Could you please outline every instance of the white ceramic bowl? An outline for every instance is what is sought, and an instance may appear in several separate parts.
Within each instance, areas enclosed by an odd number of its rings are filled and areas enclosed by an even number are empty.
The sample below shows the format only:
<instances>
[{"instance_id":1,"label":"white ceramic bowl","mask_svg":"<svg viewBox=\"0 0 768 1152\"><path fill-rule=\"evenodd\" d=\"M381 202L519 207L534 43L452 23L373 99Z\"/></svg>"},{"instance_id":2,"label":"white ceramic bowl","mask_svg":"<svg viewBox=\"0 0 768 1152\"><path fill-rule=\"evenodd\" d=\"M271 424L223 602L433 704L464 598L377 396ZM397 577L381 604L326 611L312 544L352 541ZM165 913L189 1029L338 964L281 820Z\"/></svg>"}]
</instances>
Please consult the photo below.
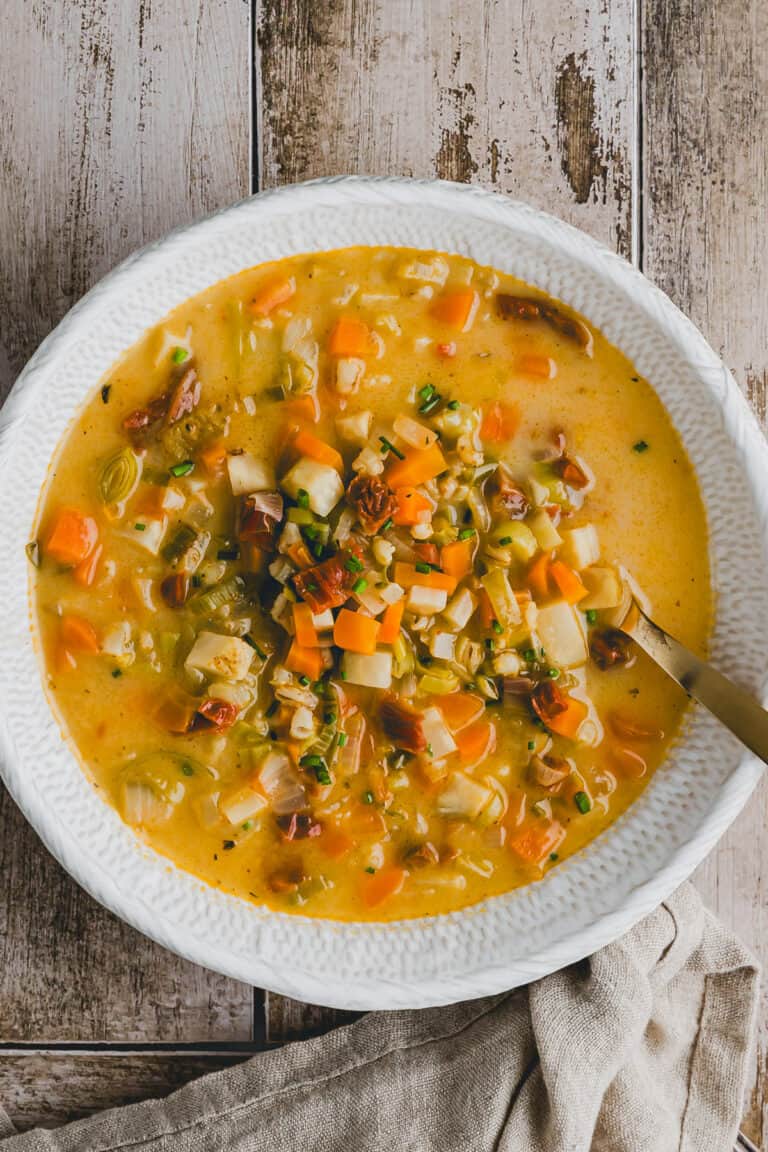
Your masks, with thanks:
<instances>
[{"instance_id":1,"label":"white ceramic bowl","mask_svg":"<svg viewBox=\"0 0 768 1152\"><path fill-rule=\"evenodd\" d=\"M761 768L710 716L696 711L674 753L631 809L592 844L537 883L458 913L385 925L324 922L262 909L209 888L143 846L90 785L62 734L42 686L41 669L31 633L25 551L49 462L78 409L119 354L181 301L245 267L293 254L360 244L417 246L459 253L535 284L574 307L623 350L655 387L681 434L699 477L708 514L718 613L711 651L716 665L756 692L763 690L768 660L768 453L759 430L729 374L707 343L666 297L621 259L562 222L503 197L458 185L404 180L342 179L319 181L254 197L144 249L107 276L74 308L26 366L0 416L0 759L6 785L51 852L95 898L146 934L178 953L228 975L305 1000L355 1009L429 1006L487 994L530 981L592 952L621 934L685 880L740 810L757 782Z\"/></svg>"}]
</instances>

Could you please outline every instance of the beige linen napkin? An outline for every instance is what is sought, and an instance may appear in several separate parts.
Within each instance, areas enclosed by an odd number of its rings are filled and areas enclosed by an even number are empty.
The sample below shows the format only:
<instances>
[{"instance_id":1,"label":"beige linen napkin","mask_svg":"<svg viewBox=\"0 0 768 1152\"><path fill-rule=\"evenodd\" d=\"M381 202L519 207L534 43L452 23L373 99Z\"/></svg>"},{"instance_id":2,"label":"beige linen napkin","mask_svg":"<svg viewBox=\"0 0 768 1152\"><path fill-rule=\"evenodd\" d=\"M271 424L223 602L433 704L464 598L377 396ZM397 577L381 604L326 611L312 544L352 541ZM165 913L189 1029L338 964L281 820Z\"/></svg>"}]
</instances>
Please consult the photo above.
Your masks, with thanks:
<instances>
[{"instance_id":1,"label":"beige linen napkin","mask_svg":"<svg viewBox=\"0 0 768 1152\"><path fill-rule=\"evenodd\" d=\"M40 1130L0 1140L0 1152L97 1152L126 1149L160 1152L340 1152L381 1149L387 1152L583 1152L730 1152L739 1120L756 1012L759 973L749 953L704 910L692 888L687 885L625 937L581 963L514 992L444 1008L417 1012L375 1013L319 1039L264 1053L237 1067L202 1078L165 1099L122 1108L48 1132Z\"/></svg>"}]
</instances>

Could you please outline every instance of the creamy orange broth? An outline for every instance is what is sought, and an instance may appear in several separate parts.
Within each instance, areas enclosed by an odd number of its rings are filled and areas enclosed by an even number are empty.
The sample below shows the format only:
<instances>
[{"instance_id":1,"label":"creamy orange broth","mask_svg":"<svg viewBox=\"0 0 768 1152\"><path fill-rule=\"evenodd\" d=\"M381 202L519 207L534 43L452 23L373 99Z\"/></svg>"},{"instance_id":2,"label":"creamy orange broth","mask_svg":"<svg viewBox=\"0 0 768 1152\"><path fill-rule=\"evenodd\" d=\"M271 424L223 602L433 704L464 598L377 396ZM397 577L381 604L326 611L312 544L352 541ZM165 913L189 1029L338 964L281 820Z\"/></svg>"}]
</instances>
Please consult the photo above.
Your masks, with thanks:
<instances>
[{"instance_id":1,"label":"creamy orange broth","mask_svg":"<svg viewBox=\"0 0 768 1152\"><path fill-rule=\"evenodd\" d=\"M695 650L704 648L710 610L705 516L692 467L659 399L621 353L555 301L531 319L503 297L546 302L536 289L455 256L361 248L296 258L246 271L187 301L125 354L78 417L62 446L43 496L35 547L34 598L50 692L93 784L153 848L224 892L313 916L378 920L446 912L535 880L604 830L639 794L678 731L687 704L683 692L609 631L618 609L585 605L615 601L626 570L645 593L659 622ZM310 452L312 504L322 503L336 459L339 490L367 471L377 472L379 511L397 488L397 521L409 516L401 475L415 474L421 522L365 531L338 491L329 515L317 515L289 470ZM289 656L296 619L292 602L320 595L313 568L340 550L321 538L344 515L349 538L340 546L346 604L333 606L331 620L304 606L302 644ZM192 653L200 632L239 639L217 672ZM281 493L283 520L248 519L248 485ZM342 653L347 631L395 674L383 689L358 686L371 672L370 656ZM538 628L554 616L568 625L545 654ZM422 426L427 450L403 440L403 414ZM422 451L442 453L445 468L425 480ZM505 616L501 623L497 585L487 600L486 576L498 572ZM481 509L467 510L467 490L475 487ZM193 408L174 421L168 404ZM131 416L165 393L151 414ZM105 473L105 462L131 451Z\"/></svg>"}]
</instances>

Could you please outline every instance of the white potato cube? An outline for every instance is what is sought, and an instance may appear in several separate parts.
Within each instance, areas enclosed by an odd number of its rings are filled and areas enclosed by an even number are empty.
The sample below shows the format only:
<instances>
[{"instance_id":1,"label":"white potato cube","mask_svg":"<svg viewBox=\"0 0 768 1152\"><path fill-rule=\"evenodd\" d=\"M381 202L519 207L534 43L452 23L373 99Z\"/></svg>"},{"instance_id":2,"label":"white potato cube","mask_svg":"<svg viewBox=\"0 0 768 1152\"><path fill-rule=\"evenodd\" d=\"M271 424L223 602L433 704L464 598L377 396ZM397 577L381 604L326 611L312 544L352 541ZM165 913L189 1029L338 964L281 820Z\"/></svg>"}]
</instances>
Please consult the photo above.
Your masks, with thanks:
<instances>
[{"instance_id":1,"label":"white potato cube","mask_svg":"<svg viewBox=\"0 0 768 1152\"><path fill-rule=\"evenodd\" d=\"M449 777L445 788L437 800L437 809L443 817L458 819L476 819L493 798L493 791L460 772L455 772Z\"/></svg>"},{"instance_id":2,"label":"white potato cube","mask_svg":"<svg viewBox=\"0 0 768 1152\"><path fill-rule=\"evenodd\" d=\"M366 443L370 435L372 420L372 413L369 409L358 413L337 417L335 423L338 436L344 441L361 446Z\"/></svg>"},{"instance_id":3,"label":"white potato cube","mask_svg":"<svg viewBox=\"0 0 768 1152\"><path fill-rule=\"evenodd\" d=\"M447 592L443 589L436 589L414 584L410 589L406 603L406 608L410 611L420 615L433 615L444 610L447 603Z\"/></svg>"},{"instance_id":4,"label":"white potato cube","mask_svg":"<svg viewBox=\"0 0 768 1152\"><path fill-rule=\"evenodd\" d=\"M244 641L238 637L218 634L208 631L200 631L185 661L185 667L227 680L241 680L248 674L254 655L254 650Z\"/></svg>"},{"instance_id":5,"label":"white potato cube","mask_svg":"<svg viewBox=\"0 0 768 1152\"><path fill-rule=\"evenodd\" d=\"M540 509L530 519L528 524L541 550L550 551L560 546L562 539L546 510Z\"/></svg>"},{"instance_id":6,"label":"white potato cube","mask_svg":"<svg viewBox=\"0 0 768 1152\"><path fill-rule=\"evenodd\" d=\"M262 794L250 788L246 787L219 799L219 809L226 820L232 825L240 824L253 818L267 807L267 800Z\"/></svg>"},{"instance_id":7,"label":"white potato cube","mask_svg":"<svg viewBox=\"0 0 768 1152\"><path fill-rule=\"evenodd\" d=\"M167 517L151 518L144 516L140 516L128 522L123 531L123 535L151 555L157 556L160 550L167 527Z\"/></svg>"},{"instance_id":8,"label":"white potato cube","mask_svg":"<svg viewBox=\"0 0 768 1152\"><path fill-rule=\"evenodd\" d=\"M321 632L333 629L334 623L333 611L329 608L318 614L313 614L312 619L313 625L317 631Z\"/></svg>"},{"instance_id":9,"label":"white potato cube","mask_svg":"<svg viewBox=\"0 0 768 1152\"><path fill-rule=\"evenodd\" d=\"M600 558L600 546L596 528L592 523L562 532L562 543L558 552L558 558L578 571L595 564Z\"/></svg>"},{"instance_id":10,"label":"white potato cube","mask_svg":"<svg viewBox=\"0 0 768 1152\"><path fill-rule=\"evenodd\" d=\"M575 609L563 599L544 606L539 607L537 623L538 636L547 658L551 663L565 669L575 668L586 663L588 653L585 634L579 615Z\"/></svg>"},{"instance_id":11,"label":"white potato cube","mask_svg":"<svg viewBox=\"0 0 768 1152\"><path fill-rule=\"evenodd\" d=\"M454 633L437 631L430 634L429 645L430 653L434 658L439 659L453 660L457 637Z\"/></svg>"},{"instance_id":12,"label":"white potato cube","mask_svg":"<svg viewBox=\"0 0 768 1152\"><path fill-rule=\"evenodd\" d=\"M392 652L378 652L371 654L359 654L346 651L343 655L342 666L345 681L351 684L373 688L386 689L391 686L392 674Z\"/></svg>"},{"instance_id":13,"label":"white potato cube","mask_svg":"<svg viewBox=\"0 0 768 1152\"><path fill-rule=\"evenodd\" d=\"M248 452L227 455L227 465L233 496L247 495L260 491L273 491L276 485L274 470L271 464L264 460L258 459Z\"/></svg>"},{"instance_id":14,"label":"white potato cube","mask_svg":"<svg viewBox=\"0 0 768 1152\"><path fill-rule=\"evenodd\" d=\"M520 657L516 651L509 650L500 653L495 656L493 662L494 674L501 676L516 676L520 671L522 665Z\"/></svg>"},{"instance_id":15,"label":"white potato cube","mask_svg":"<svg viewBox=\"0 0 768 1152\"><path fill-rule=\"evenodd\" d=\"M591 610L604 610L618 607L622 602L624 595L623 585L618 573L614 568L607 566L595 566L584 570L579 574L584 585L588 590L588 595L579 602L579 608L584 611Z\"/></svg>"},{"instance_id":16,"label":"white potato cube","mask_svg":"<svg viewBox=\"0 0 768 1152\"><path fill-rule=\"evenodd\" d=\"M337 471L331 466L306 458L301 458L282 479L281 486L288 495L297 500L301 490L307 491L310 509L317 515L328 516L344 494L343 483Z\"/></svg>"},{"instance_id":17,"label":"white potato cube","mask_svg":"<svg viewBox=\"0 0 768 1152\"><path fill-rule=\"evenodd\" d=\"M456 631L463 629L469 621L477 606L476 598L469 589L464 588L455 594L443 613L443 618L450 628Z\"/></svg>"},{"instance_id":18,"label":"white potato cube","mask_svg":"<svg viewBox=\"0 0 768 1152\"><path fill-rule=\"evenodd\" d=\"M422 731L432 758L438 760L457 750L457 745L447 726L442 713L438 708L433 706L425 710L422 716Z\"/></svg>"},{"instance_id":19,"label":"white potato cube","mask_svg":"<svg viewBox=\"0 0 768 1152\"><path fill-rule=\"evenodd\" d=\"M134 663L135 655L131 626L128 621L121 621L113 626L103 635L100 647L102 653L112 658L119 668L125 668Z\"/></svg>"}]
</instances>

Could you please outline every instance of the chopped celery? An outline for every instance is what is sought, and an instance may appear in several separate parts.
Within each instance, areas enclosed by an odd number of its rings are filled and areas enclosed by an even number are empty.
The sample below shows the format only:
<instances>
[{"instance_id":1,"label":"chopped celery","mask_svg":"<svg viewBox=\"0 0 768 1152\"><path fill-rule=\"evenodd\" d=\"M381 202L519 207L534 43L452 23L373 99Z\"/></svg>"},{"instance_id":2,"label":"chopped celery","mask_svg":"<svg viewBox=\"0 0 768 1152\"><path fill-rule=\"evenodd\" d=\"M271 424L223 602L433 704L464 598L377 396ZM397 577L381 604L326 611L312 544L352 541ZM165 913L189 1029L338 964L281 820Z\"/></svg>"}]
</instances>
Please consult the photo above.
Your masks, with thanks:
<instances>
[{"instance_id":1,"label":"chopped celery","mask_svg":"<svg viewBox=\"0 0 768 1152\"><path fill-rule=\"evenodd\" d=\"M122 503L128 499L136 489L141 475L141 461L130 448L126 447L106 462L101 471L99 479L99 490L103 504L113 505Z\"/></svg>"},{"instance_id":2,"label":"chopped celery","mask_svg":"<svg viewBox=\"0 0 768 1152\"><path fill-rule=\"evenodd\" d=\"M392 646L393 665L392 670L392 675L398 679L412 672L415 666L415 660L413 650L401 631L396 638Z\"/></svg>"},{"instance_id":3,"label":"chopped celery","mask_svg":"<svg viewBox=\"0 0 768 1152\"><path fill-rule=\"evenodd\" d=\"M213 613L223 606L240 598L245 590L245 582L240 576L236 576L193 598L189 603L189 607L192 612L199 615Z\"/></svg>"},{"instance_id":4,"label":"chopped celery","mask_svg":"<svg viewBox=\"0 0 768 1152\"><path fill-rule=\"evenodd\" d=\"M493 568L481 577L481 582L489 598L497 620L505 631L521 622L521 614L519 605L509 582L506 572L499 568Z\"/></svg>"},{"instance_id":5,"label":"chopped celery","mask_svg":"<svg viewBox=\"0 0 768 1152\"><path fill-rule=\"evenodd\" d=\"M419 691L425 694L444 695L452 693L459 688L459 679L455 672L444 666L433 664L426 667L419 663L416 669L421 675L419 682Z\"/></svg>"}]
</instances>

